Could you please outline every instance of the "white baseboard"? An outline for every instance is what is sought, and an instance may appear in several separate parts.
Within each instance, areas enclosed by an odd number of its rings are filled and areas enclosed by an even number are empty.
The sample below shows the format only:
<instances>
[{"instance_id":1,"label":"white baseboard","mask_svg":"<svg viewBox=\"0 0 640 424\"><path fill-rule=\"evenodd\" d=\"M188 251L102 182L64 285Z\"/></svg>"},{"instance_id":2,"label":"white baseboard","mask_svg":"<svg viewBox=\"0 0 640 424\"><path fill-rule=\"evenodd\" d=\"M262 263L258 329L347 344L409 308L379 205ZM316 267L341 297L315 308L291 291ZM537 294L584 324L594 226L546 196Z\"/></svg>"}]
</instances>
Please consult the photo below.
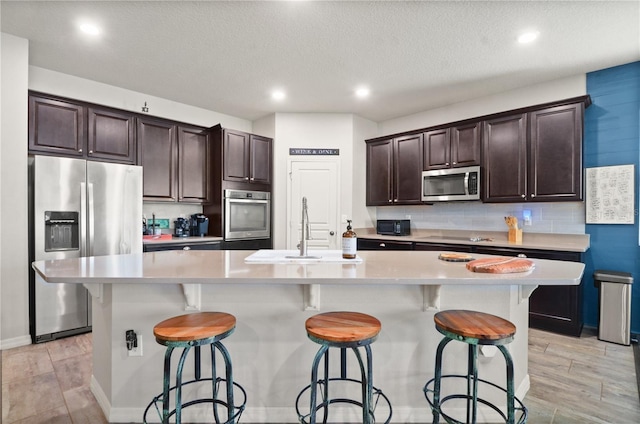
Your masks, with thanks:
<instances>
[{"instance_id":1,"label":"white baseboard","mask_svg":"<svg viewBox=\"0 0 640 424\"><path fill-rule=\"evenodd\" d=\"M32 344L31 336L27 335L12 338L0 340L0 350L6 350L23 346L26 346Z\"/></svg>"},{"instance_id":2,"label":"white baseboard","mask_svg":"<svg viewBox=\"0 0 640 424\"><path fill-rule=\"evenodd\" d=\"M104 414L107 418L109 422L113 422L110 416L112 410L110 402L107 396L95 378L92 373L90 383L90 389L96 399ZM136 420L128 422L138 422Z\"/></svg>"}]
</instances>

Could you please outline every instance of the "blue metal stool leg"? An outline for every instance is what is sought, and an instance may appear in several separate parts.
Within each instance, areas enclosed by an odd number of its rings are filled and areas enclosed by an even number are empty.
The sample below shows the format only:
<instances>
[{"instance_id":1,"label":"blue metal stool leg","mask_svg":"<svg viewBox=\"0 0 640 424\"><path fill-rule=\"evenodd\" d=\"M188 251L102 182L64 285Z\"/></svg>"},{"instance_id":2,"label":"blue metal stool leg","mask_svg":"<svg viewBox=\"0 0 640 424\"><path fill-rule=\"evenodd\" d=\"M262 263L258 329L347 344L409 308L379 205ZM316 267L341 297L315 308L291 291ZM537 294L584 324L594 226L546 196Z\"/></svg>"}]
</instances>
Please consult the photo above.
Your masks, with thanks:
<instances>
[{"instance_id":1,"label":"blue metal stool leg","mask_svg":"<svg viewBox=\"0 0 640 424\"><path fill-rule=\"evenodd\" d=\"M506 347L501 345L497 347L502 353L505 359L507 370L507 424L515 424L515 410L514 399L515 395L514 390L514 371L512 358Z\"/></svg>"},{"instance_id":2,"label":"blue metal stool leg","mask_svg":"<svg viewBox=\"0 0 640 424\"><path fill-rule=\"evenodd\" d=\"M164 366L163 387L163 399L162 403L163 407L162 418L162 424L168 424L169 414L170 388L171 386L170 382L171 378L170 372L171 364L171 357L174 347L168 347L165 352Z\"/></svg>"},{"instance_id":3,"label":"blue metal stool leg","mask_svg":"<svg viewBox=\"0 0 640 424\"><path fill-rule=\"evenodd\" d=\"M182 374L186 358L191 347L189 346L184 348L177 366L176 377L176 424L181 424L182 402Z\"/></svg>"},{"instance_id":4,"label":"blue metal stool leg","mask_svg":"<svg viewBox=\"0 0 640 424\"><path fill-rule=\"evenodd\" d=\"M320 361L330 347L323 345L318 351L315 356L312 367L311 376L311 384L310 407L310 424L316 424L317 393L317 388L318 380L317 376L318 372L318 366ZM325 367L325 373L328 373L328 371ZM325 385L327 385L327 381L325 381Z\"/></svg>"},{"instance_id":5,"label":"blue metal stool leg","mask_svg":"<svg viewBox=\"0 0 640 424\"><path fill-rule=\"evenodd\" d=\"M235 414L234 404L233 381L232 365L230 356L228 351L224 345L220 342L216 342L215 347L221 352L225 365L226 389L226 395L228 407L227 422L232 423L234 422L233 418Z\"/></svg>"},{"instance_id":6,"label":"blue metal stool leg","mask_svg":"<svg viewBox=\"0 0 640 424\"><path fill-rule=\"evenodd\" d=\"M435 378L434 389L433 421L434 424L438 424L440 416L440 398L441 390L442 368L442 359L443 351L446 345L452 340L446 337L442 339L437 348L436 355L435 373L434 378Z\"/></svg>"}]
</instances>

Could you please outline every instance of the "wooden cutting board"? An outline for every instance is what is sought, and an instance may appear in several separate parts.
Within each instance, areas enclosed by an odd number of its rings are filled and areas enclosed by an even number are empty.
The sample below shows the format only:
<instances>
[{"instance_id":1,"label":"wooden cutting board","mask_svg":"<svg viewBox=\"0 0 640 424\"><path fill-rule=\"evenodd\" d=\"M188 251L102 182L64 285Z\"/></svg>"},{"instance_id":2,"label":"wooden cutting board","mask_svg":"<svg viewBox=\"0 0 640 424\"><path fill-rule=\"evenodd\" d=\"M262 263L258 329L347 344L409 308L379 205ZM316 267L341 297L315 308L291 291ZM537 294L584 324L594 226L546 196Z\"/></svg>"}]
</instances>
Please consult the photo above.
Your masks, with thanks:
<instances>
[{"instance_id":1,"label":"wooden cutting board","mask_svg":"<svg viewBox=\"0 0 640 424\"><path fill-rule=\"evenodd\" d=\"M530 259L515 257L494 257L492 258L486 258L474 260L466 264L467 269L473 272L486 273L517 273L530 271L536 266Z\"/></svg>"}]
</instances>

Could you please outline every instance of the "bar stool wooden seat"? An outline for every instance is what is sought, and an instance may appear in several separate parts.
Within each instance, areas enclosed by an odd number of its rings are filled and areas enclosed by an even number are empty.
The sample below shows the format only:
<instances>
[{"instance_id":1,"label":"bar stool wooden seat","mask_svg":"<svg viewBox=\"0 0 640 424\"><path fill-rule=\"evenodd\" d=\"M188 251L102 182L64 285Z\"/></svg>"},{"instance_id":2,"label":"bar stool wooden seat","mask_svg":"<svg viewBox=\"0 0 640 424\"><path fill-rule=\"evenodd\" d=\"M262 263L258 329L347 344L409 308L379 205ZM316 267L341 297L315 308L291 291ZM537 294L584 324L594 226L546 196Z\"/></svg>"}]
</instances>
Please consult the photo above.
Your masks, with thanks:
<instances>
[{"instance_id":1,"label":"bar stool wooden seat","mask_svg":"<svg viewBox=\"0 0 640 424\"><path fill-rule=\"evenodd\" d=\"M465 310L450 310L436 313L434 317L436 329L445 336L439 344L436 354L435 377L427 382L423 390L433 413L433 423L438 423L441 415L447 423L463 423L443 412L442 407L445 402L454 399L463 399L467 400L466 413L466 423L477 423L478 402L497 412L507 424L525 423L527 419L527 409L523 404L514 394L514 374L512 357L505 346L513 340L516 332L516 327L509 321L491 314ZM507 385L506 389L486 380L478 378L477 362L478 354L478 345L495 345L504 357L506 364ZM442 357L445 346L454 339L468 344L468 358L467 375L442 375ZM478 396L478 383L483 383L506 393L506 414L496 405ZM451 394L441 398L441 385L444 378L463 378L467 380L467 394ZM516 410L521 414L516 422Z\"/></svg>"},{"instance_id":2,"label":"bar stool wooden seat","mask_svg":"<svg viewBox=\"0 0 640 424\"><path fill-rule=\"evenodd\" d=\"M147 407L144 413L143 422L147 424L147 414L154 405L163 424L168 424L171 416L175 415L175 424L182 424L182 410L190 406L203 403L212 403L213 417L218 424L229 424L237 422L246 404L246 392L241 386L233 381L232 365L229 353L225 347L220 341L232 334L236 325L236 318L231 314L220 312L200 312L173 317L158 323L154 328L154 335L158 343L167 347L165 352L164 365L163 392L154 398ZM182 390L186 385L210 382L212 393L211 398L200 398L182 402ZM201 378L201 346L210 345L211 361L211 378ZM183 383L182 376L185 361L192 346L194 350L194 379ZM175 348L183 348L177 367L175 385L171 386L171 355ZM225 369L224 378L217 376L216 361L216 350L220 354L223 360ZM234 387L239 389L244 399L240 405L234 405ZM225 421L221 421L218 409L219 404L223 406L227 412ZM222 400L218 395L221 382L225 385L226 396ZM175 390L175 407L170 410L170 396ZM158 403L162 403L162 412L159 408Z\"/></svg>"},{"instance_id":3,"label":"bar stool wooden seat","mask_svg":"<svg viewBox=\"0 0 640 424\"><path fill-rule=\"evenodd\" d=\"M370 346L377 338L381 330L381 324L379 320L372 316L356 312L329 312L315 315L306 320L305 326L309 339L321 345L313 361L311 376L311 383L298 394L296 401L296 410L301 423L316 424L317 420L316 416L318 411L323 410L322 423L327 423L330 405L338 403L349 404L359 406L362 410L362 423L375 423L375 409L382 398L388 407L388 416L384 423L389 423L392 415L391 405L387 397L377 388L373 386L373 375L372 354ZM343 397L333 397L329 389L331 381L335 384L348 383L358 383L361 387L361 400ZM329 377L329 348L340 348L340 377ZM347 377L347 352L349 348L353 351L360 368L360 380ZM309 412L303 414L299 403L306 391L310 391L310 401ZM324 359L324 376L319 381L318 376L319 364ZM365 353L366 365L359 349L364 348ZM318 395L318 387L322 388Z\"/></svg>"}]
</instances>

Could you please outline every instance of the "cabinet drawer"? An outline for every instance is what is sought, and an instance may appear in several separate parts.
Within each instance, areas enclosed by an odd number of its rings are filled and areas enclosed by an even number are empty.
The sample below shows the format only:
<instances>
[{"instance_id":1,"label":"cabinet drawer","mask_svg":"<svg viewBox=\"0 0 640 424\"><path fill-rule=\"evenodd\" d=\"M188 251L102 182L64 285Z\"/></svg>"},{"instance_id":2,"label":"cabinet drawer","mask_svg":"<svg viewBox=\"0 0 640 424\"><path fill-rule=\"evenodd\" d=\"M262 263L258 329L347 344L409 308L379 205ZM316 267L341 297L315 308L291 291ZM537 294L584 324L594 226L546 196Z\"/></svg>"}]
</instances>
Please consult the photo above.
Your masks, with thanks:
<instances>
[{"instance_id":1,"label":"cabinet drawer","mask_svg":"<svg viewBox=\"0 0 640 424\"><path fill-rule=\"evenodd\" d=\"M196 243L170 243L162 244L144 245L143 248L144 252L168 251L169 250L220 250L221 246L221 242L215 241L216 242Z\"/></svg>"},{"instance_id":2,"label":"cabinet drawer","mask_svg":"<svg viewBox=\"0 0 640 424\"><path fill-rule=\"evenodd\" d=\"M413 242L391 241L382 240L364 239L358 239L358 250L413 250Z\"/></svg>"}]
</instances>

